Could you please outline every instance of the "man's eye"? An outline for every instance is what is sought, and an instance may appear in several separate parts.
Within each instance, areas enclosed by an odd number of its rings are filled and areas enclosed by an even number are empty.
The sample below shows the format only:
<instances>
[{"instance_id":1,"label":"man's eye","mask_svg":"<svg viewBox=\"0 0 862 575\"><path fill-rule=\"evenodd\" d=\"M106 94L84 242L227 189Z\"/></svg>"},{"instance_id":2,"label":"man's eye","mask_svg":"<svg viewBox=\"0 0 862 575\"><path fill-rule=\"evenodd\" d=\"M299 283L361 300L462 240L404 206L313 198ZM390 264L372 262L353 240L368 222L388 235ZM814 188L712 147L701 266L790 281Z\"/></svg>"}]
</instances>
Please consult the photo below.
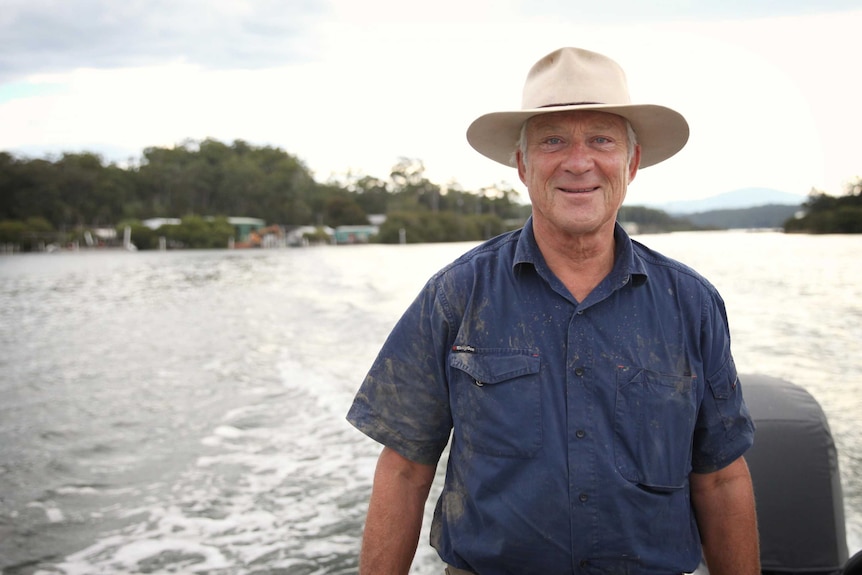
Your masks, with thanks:
<instances>
[{"instance_id":1,"label":"man's eye","mask_svg":"<svg viewBox=\"0 0 862 575\"><path fill-rule=\"evenodd\" d=\"M564 141L560 138L556 137L549 137L543 142L550 145L558 145L562 143Z\"/></svg>"}]
</instances>

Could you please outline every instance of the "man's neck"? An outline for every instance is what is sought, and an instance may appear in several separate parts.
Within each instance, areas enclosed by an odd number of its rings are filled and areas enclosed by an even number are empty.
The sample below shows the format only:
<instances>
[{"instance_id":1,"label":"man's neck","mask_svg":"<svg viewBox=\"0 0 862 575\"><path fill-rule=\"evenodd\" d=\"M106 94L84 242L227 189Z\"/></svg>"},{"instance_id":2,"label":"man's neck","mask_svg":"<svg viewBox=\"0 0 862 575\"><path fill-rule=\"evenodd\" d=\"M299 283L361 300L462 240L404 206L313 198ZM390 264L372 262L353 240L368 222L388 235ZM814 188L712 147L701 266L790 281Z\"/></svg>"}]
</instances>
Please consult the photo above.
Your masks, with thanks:
<instances>
[{"instance_id":1,"label":"man's neck","mask_svg":"<svg viewBox=\"0 0 862 575\"><path fill-rule=\"evenodd\" d=\"M612 221L610 226L606 226L591 234L573 235L534 230L537 244L546 262L551 270L563 283L578 302L583 301L592 291L613 269L615 256L614 226Z\"/></svg>"}]
</instances>

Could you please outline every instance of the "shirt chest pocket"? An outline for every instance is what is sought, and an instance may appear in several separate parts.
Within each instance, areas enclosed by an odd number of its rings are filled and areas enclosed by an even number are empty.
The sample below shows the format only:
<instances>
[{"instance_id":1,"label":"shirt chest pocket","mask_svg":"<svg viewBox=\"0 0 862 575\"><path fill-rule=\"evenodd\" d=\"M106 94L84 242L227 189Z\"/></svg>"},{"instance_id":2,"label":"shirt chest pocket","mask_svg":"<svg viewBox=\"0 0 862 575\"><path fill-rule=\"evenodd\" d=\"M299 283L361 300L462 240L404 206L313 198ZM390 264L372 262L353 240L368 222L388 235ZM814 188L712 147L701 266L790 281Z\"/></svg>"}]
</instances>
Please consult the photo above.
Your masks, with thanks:
<instances>
[{"instance_id":1,"label":"shirt chest pocket","mask_svg":"<svg viewBox=\"0 0 862 575\"><path fill-rule=\"evenodd\" d=\"M534 456L542 446L541 397L539 375L541 362L538 356L528 351L514 350L477 350L470 352L457 352L450 355L450 391L452 395L453 433L462 447L484 454L503 457L528 458Z\"/></svg>"},{"instance_id":2,"label":"shirt chest pocket","mask_svg":"<svg viewBox=\"0 0 862 575\"><path fill-rule=\"evenodd\" d=\"M656 491L669 491L679 489L685 486L691 467L691 451L697 411L692 377L662 374L632 367L620 367L617 371L617 390L614 429L614 449L617 468L621 475L632 482Z\"/></svg>"}]
</instances>

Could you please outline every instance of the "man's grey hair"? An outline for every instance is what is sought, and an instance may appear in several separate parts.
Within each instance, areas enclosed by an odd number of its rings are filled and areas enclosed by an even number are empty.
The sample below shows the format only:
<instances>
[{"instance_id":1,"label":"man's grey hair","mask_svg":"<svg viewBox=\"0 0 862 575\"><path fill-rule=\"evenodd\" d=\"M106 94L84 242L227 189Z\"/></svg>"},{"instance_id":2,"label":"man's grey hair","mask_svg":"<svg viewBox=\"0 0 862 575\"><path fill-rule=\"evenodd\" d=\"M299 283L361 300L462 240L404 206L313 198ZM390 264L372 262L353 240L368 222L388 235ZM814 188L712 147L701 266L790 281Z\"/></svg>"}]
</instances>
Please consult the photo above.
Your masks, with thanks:
<instances>
[{"instance_id":1,"label":"man's grey hair","mask_svg":"<svg viewBox=\"0 0 862 575\"><path fill-rule=\"evenodd\" d=\"M510 161L511 165L517 165L516 151L520 151L523 158L526 158L527 154L526 129L528 122L533 118L528 118L521 126L520 134ZM634 155L634 150L637 143L637 136L630 122L624 118L627 134L627 152L630 163Z\"/></svg>"}]
</instances>

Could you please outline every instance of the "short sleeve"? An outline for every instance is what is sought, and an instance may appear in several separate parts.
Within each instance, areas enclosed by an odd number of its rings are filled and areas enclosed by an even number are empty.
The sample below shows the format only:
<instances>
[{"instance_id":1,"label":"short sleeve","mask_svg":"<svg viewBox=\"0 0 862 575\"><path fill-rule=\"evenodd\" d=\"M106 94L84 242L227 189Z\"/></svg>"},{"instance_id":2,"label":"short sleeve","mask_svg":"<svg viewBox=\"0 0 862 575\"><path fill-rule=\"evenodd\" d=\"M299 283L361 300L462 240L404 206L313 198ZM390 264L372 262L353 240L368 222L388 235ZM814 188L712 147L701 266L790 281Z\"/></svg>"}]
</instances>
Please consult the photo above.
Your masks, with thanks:
<instances>
[{"instance_id":1,"label":"short sleeve","mask_svg":"<svg viewBox=\"0 0 862 575\"><path fill-rule=\"evenodd\" d=\"M436 282L433 277L400 319L388 337L362 384L347 415L347 420L358 429L373 439L415 462L432 465L436 464L447 443L452 425L448 394L446 359L448 354L450 325Z\"/></svg>"},{"instance_id":2,"label":"short sleeve","mask_svg":"<svg viewBox=\"0 0 862 575\"><path fill-rule=\"evenodd\" d=\"M707 289L702 320L701 345L705 378L703 395L694 437L692 464L693 471L700 473L714 472L730 464L751 447L754 437L754 424L744 400L735 362L731 354L729 329L723 300L714 289Z\"/></svg>"}]
</instances>

